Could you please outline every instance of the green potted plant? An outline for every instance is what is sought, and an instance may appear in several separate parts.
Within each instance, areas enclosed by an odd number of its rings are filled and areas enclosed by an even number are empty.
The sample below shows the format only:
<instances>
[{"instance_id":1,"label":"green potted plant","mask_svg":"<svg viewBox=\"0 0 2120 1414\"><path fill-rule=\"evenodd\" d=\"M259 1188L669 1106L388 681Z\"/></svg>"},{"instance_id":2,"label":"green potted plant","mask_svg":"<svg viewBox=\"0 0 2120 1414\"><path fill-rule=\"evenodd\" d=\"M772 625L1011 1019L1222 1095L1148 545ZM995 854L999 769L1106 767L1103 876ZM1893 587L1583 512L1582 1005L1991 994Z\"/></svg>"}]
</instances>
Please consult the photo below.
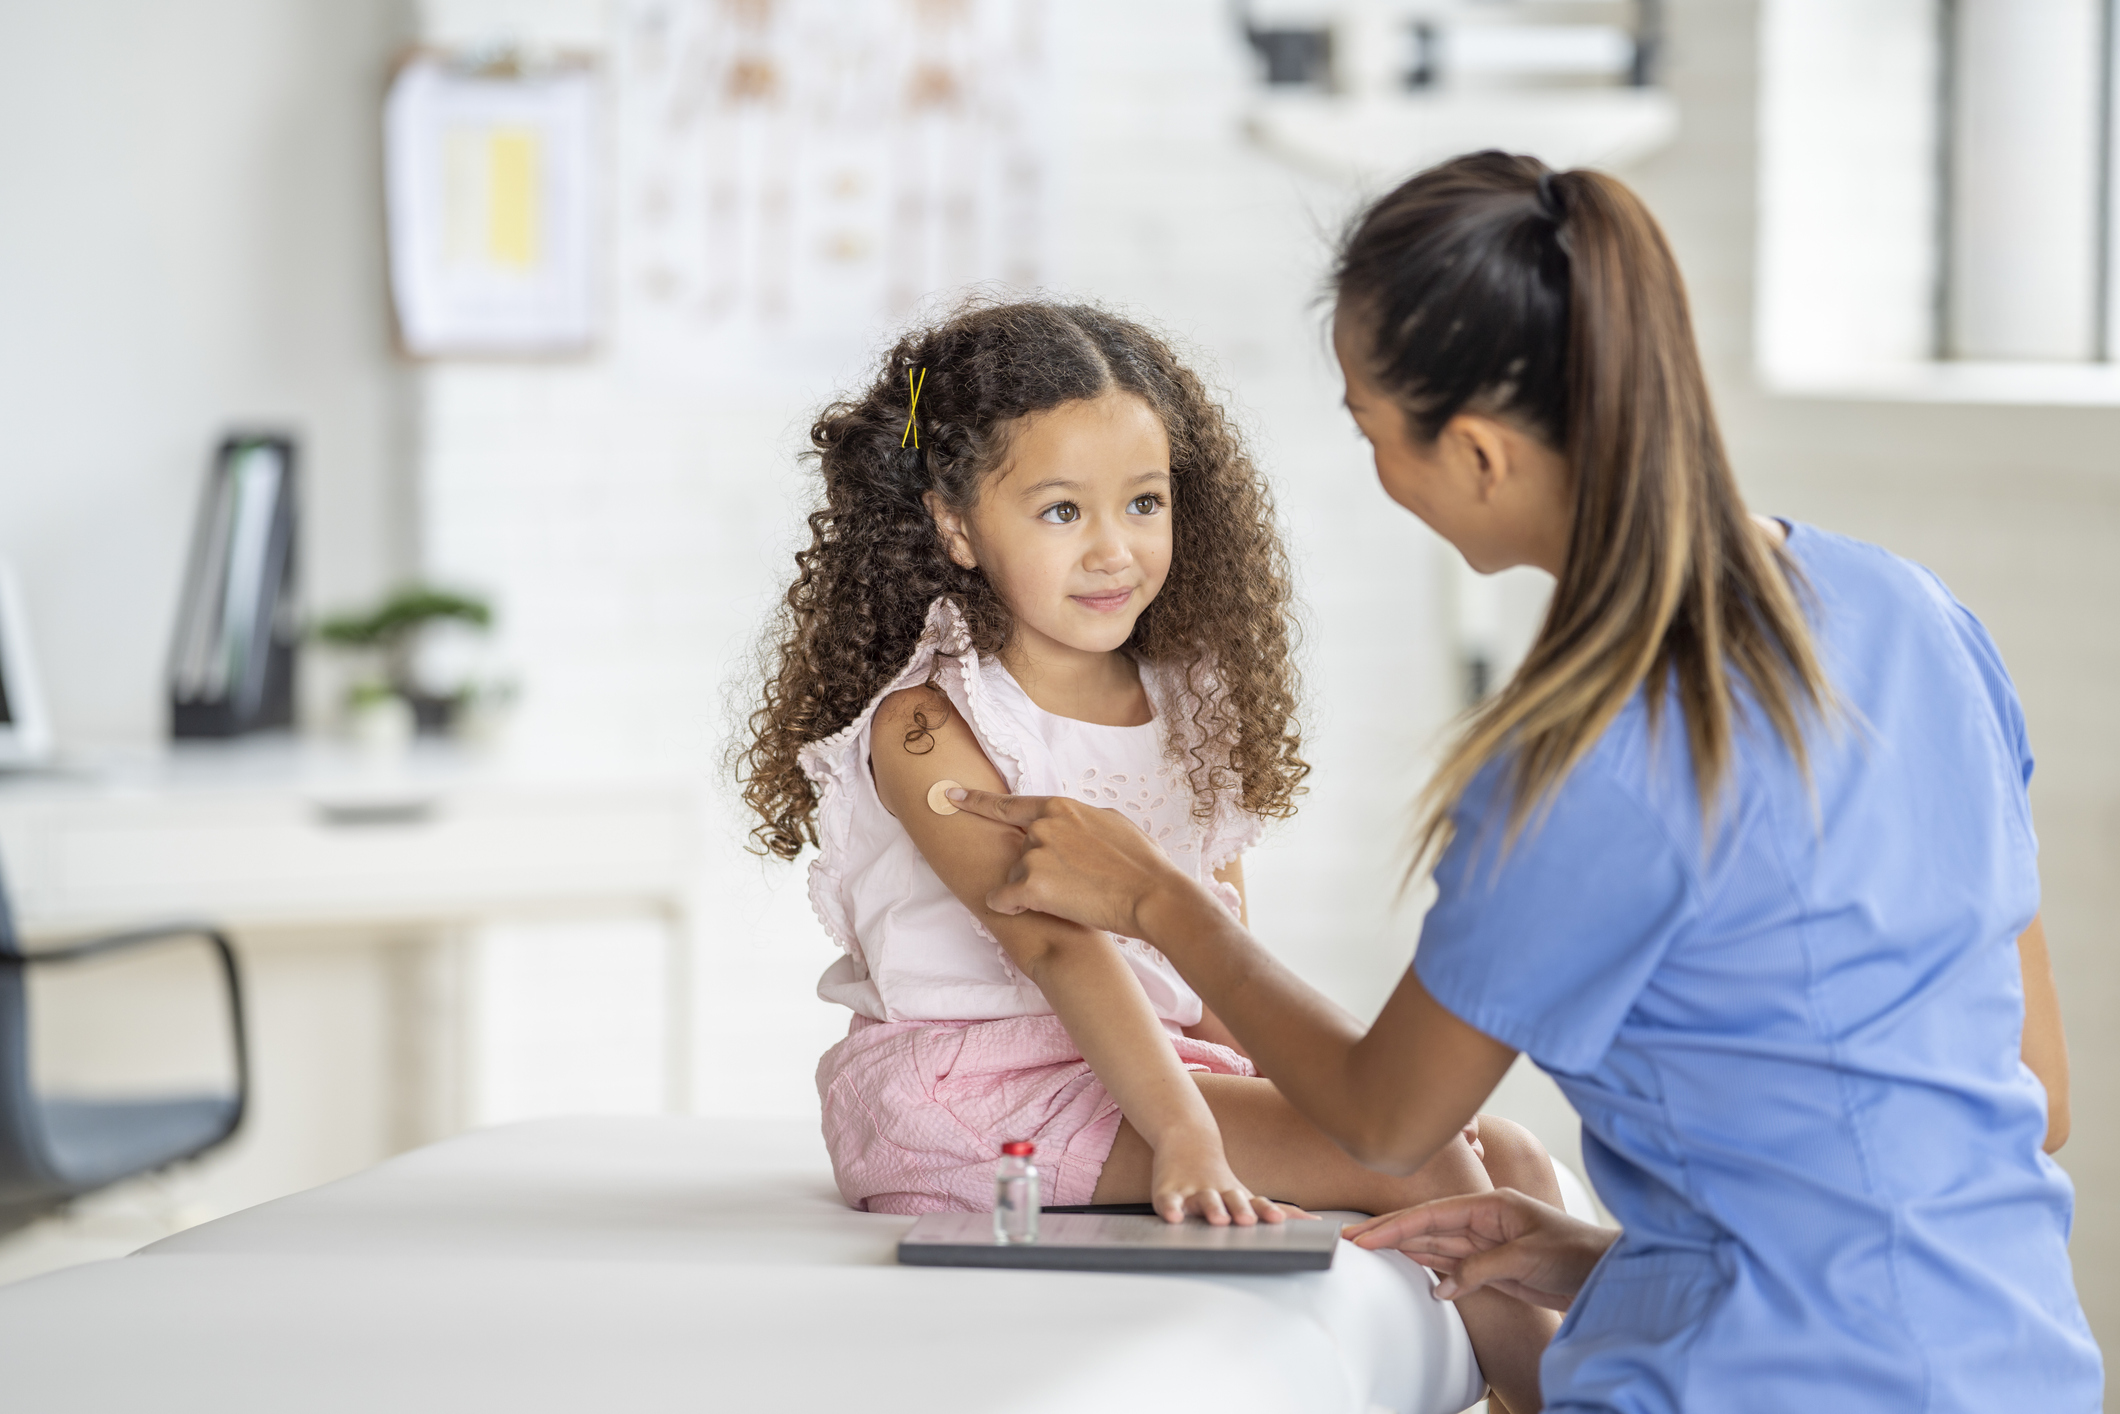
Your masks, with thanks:
<instances>
[{"instance_id":1,"label":"green potted plant","mask_svg":"<svg viewBox=\"0 0 2120 1414\"><path fill-rule=\"evenodd\" d=\"M438 692L419 679L417 663L419 641L431 625L452 621L483 632L492 626L492 606L482 598L415 583L394 590L370 612L335 615L319 621L311 632L320 643L368 656L371 670L357 676L347 691L347 705L359 736L381 738L406 735L412 729L428 733L447 733L473 693L469 684Z\"/></svg>"}]
</instances>

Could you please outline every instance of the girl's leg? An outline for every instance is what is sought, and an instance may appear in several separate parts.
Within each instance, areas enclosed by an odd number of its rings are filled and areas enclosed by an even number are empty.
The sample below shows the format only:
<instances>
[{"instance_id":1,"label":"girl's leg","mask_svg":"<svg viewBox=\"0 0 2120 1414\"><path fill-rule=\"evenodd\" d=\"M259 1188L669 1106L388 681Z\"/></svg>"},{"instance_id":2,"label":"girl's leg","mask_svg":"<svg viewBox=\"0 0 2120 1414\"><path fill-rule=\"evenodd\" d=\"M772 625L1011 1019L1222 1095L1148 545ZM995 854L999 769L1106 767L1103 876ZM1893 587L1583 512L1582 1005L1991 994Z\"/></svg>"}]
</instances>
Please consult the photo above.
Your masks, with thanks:
<instances>
[{"instance_id":1,"label":"girl's leg","mask_svg":"<svg viewBox=\"0 0 2120 1414\"><path fill-rule=\"evenodd\" d=\"M1416 1173L1401 1178L1363 1168L1287 1103L1270 1080L1198 1073L1194 1077L1217 1120L1231 1168L1253 1191L1315 1210L1351 1210L1378 1215L1441 1197L1484 1191L1495 1186L1468 1144L1460 1137ZM1513 1414L1539 1409L1538 1363L1561 1317L1493 1291L1481 1291L1456 1302L1484 1376ZM1100 1203L1146 1201L1150 1191L1153 1151L1130 1124L1123 1123L1091 1199ZM1500 1146L1517 1160L1517 1137L1510 1133ZM1549 1170L1545 1185L1558 1197Z\"/></svg>"},{"instance_id":2,"label":"girl's leg","mask_svg":"<svg viewBox=\"0 0 2120 1414\"><path fill-rule=\"evenodd\" d=\"M1554 1207L1563 1207L1563 1199L1550 1156L1535 1136L1516 1122L1482 1114L1478 1119L1482 1150L1481 1163L1494 1187L1515 1189Z\"/></svg>"}]
</instances>

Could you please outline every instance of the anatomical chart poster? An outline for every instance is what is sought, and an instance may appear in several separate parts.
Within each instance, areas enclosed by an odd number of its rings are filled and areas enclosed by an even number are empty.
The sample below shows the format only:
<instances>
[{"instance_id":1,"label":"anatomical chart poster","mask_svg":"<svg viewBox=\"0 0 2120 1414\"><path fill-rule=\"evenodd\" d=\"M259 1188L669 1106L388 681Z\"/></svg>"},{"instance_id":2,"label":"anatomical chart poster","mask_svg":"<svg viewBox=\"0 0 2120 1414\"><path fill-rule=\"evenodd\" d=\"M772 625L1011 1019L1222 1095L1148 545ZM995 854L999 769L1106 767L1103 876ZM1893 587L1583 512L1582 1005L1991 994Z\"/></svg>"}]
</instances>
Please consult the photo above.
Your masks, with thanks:
<instances>
[{"instance_id":1,"label":"anatomical chart poster","mask_svg":"<svg viewBox=\"0 0 2120 1414\"><path fill-rule=\"evenodd\" d=\"M897 323L971 285L1000 292L1050 279L1049 71L1043 0L633 0L622 12L618 67L621 183L619 301L627 359L664 374L745 384L842 372Z\"/></svg>"}]
</instances>

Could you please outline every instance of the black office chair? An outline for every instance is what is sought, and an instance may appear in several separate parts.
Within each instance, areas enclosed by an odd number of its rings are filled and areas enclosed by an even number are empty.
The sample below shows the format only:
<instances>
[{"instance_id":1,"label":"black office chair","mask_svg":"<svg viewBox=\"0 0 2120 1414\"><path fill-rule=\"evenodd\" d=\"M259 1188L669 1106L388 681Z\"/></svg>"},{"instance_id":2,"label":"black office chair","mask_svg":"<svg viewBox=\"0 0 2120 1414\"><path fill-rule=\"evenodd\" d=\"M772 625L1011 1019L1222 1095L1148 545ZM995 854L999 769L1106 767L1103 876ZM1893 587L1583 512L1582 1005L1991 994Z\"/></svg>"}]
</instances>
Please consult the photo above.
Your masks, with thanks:
<instances>
[{"instance_id":1,"label":"black office chair","mask_svg":"<svg viewBox=\"0 0 2120 1414\"><path fill-rule=\"evenodd\" d=\"M4 886L0 879L0 1232L10 1231L75 1198L121 1180L200 1156L231 1138L240 1126L249 1098L248 1060L238 966L228 940L218 930L199 924L176 924L130 931L30 953L21 950ZM39 1096L31 1076L26 975L31 968L64 968L113 954L188 941L210 944L224 979L232 1029L234 1092L124 1099Z\"/></svg>"}]
</instances>

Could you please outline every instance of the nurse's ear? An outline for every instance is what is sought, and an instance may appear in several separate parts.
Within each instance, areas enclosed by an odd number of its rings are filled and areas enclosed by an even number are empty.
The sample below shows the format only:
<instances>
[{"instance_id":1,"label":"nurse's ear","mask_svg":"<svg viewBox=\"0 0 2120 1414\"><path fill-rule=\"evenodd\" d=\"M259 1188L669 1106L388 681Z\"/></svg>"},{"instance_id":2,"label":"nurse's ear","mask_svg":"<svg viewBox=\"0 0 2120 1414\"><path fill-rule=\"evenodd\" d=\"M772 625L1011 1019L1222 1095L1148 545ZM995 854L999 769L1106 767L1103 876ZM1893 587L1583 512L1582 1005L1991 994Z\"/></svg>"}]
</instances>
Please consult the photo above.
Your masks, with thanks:
<instances>
[{"instance_id":1,"label":"nurse's ear","mask_svg":"<svg viewBox=\"0 0 2120 1414\"><path fill-rule=\"evenodd\" d=\"M1574 513L1571 472L1564 454L1512 421L1474 413L1460 413L1444 424L1436 439L1436 455L1462 504L1477 508L1466 524L1467 540L1478 540L1480 552L1476 557L1465 541L1456 541L1474 567L1484 573L1519 564L1533 565L1559 577L1565 557Z\"/></svg>"},{"instance_id":2,"label":"nurse's ear","mask_svg":"<svg viewBox=\"0 0 2120 1414\"><path fill-rule=\"evenodd\" d=\"M923 502L935 524L945 550L952 562L965 569L978 569L977 554L969 535L963 515L949 506L936 492L924 492Z\"/></svg>"},{"instance_id":3,"label":"nurse's ear","mask_svg":"<svg viewBox=\"0 0 2120 1414\"><path fill-rule=\"evenodd\" d=\"M1481 504L1490 506L1514 487L1508 484L1520 469L1509 442L1509 428L1496 419L1476 414L1462 413L1448 420L1437 436L1437 453L1455 479Z\"/></svg>"}]
</instances>

